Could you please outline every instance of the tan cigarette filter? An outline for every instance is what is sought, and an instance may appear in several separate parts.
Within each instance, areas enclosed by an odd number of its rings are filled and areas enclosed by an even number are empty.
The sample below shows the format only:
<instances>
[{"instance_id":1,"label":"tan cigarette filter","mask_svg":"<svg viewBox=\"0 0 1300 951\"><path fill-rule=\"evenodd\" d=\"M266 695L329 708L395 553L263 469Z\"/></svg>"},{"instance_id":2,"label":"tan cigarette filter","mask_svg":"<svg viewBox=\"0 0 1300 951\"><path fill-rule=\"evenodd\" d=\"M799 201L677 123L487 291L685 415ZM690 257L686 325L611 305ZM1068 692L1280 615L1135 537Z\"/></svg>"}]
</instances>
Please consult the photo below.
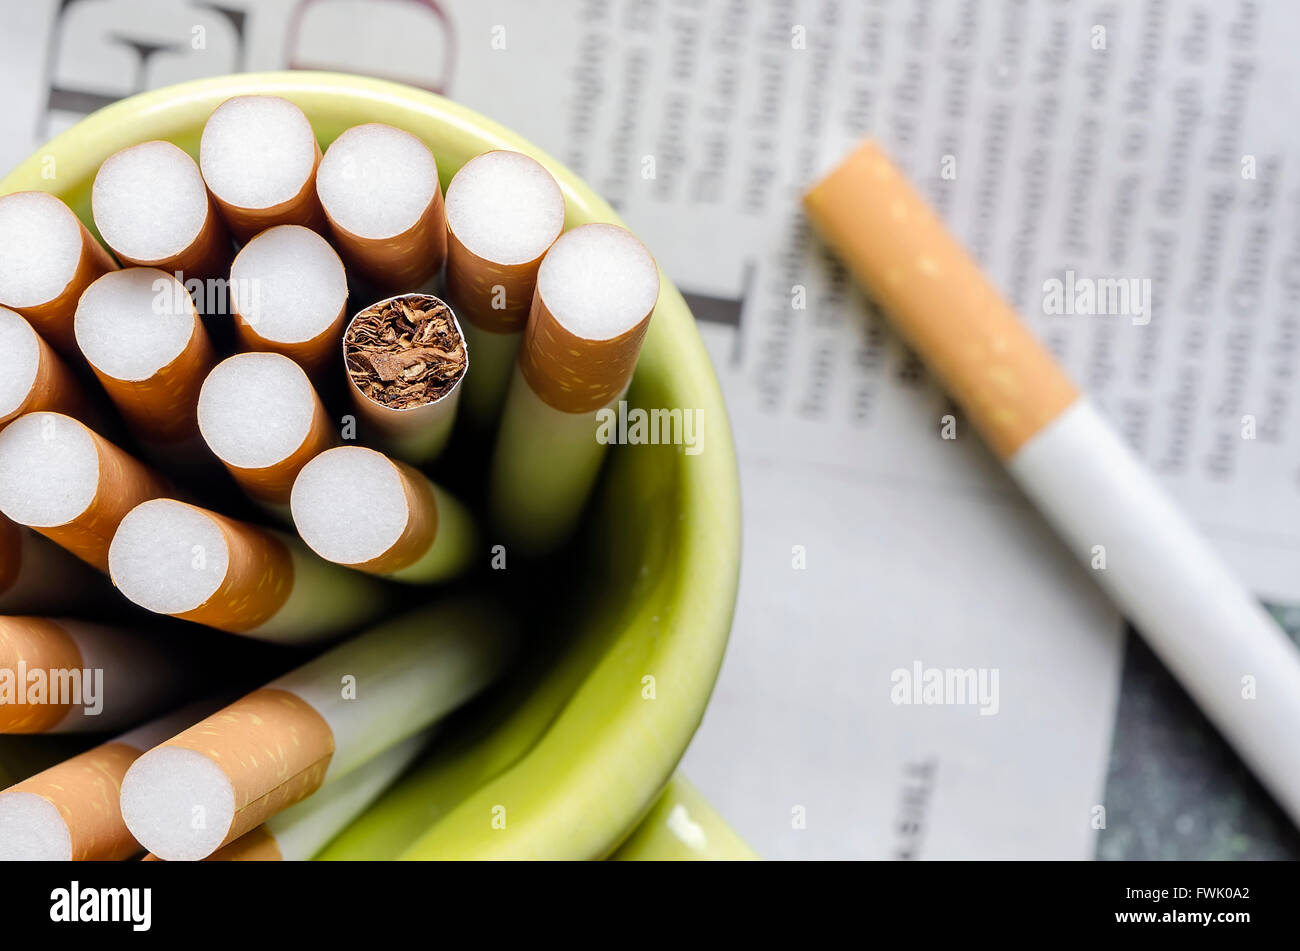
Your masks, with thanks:
<instances>
[{"instance_id":1,"label":"tan cigarette filter","mask_svg":"<svg viewBox=\"0 0 1300 951\"><path fill-rule=\"evenodd\" d=\"M268 96L235 96L214 110L204 128L200 145L200 167L206 184L232 234L242 244L268 228L287 224L300 225L324 233L327 223L316 192L316 171L323 156L309 121L300 108L283 98Z\"/></svg>"},{"instance_id":2,"label":"tan cigarette filter","mask_svg":"<svg viewBox=\"0 0 1300 951\"><path fill-rule=\"evenodd\" d=\"M0 670L17 671L21 664L25 670L78 670L84 665L81 652L72 636L59 624L49 619L34 617L0 617ZM51 731L67 716L72 707L71 702L49 702L52 698L43 703L0 703L0 733L42 733Z\"/></svg>"},{"instance_id":3,"label":"tan cigarette filter","mask_svg":"<svg viewBox=\"0 0 1300 951\"><path fill-rule=\"evenodd\" d=\"M317 399L309 432L297 450L278 464L262 468L252 469L225 464L234 479L252 498L274 505L283 505L288 503L297 473L313 458L337 443L337 433L322 403Z\"/></svg>"},{"instance_id":4,"label":"tan cigarette filter","mask_svg":"<svg viewBox=\"0 0 1300 951\"><path fill-rule=\"evenodd\" d=\"M215 363L215 352L194 303L182 284L169 274L153 268L130 268L106 275L87 289L78 307L76 321L78 344L98 379L135 434L144 442L159 445L185 443L199 434L195 409L203 381ZM166 301L165 310L159 310L159 301Z\"/></svg>"},{"instance_id":5,"label":"tan cigarette filter","mask_svg":"<svg viewBox=\"0 0 1300 951\"><path fill-rule=\"evenodd\" d=\"M0 435L0 470L5 488L0 507L13 521L24 524L102 571L107 571L109 545L122 518L138 504L170 493L170 487L165 479L78 421L57 413L32 413L12 422ZM14 478L14 469L26 473L25 478ZM41 489L49 498L33 499ZM42 511L56 513L45 517Z\"/></svg>"},{"instance_id":6,"label":"tan cigarette filter","mask_svg":"<svg viewBox=\"0 0 1300 951\"><path fill-rule=\"evenodd\" d=\"M378 287L389 291L414 292L439 272L446 257L447 238L444 200L434 158L426 145L410 133L376 122L350 128L331 144L318 170L317 189L335 245L349 268L358 271ZM399 203L414 195L418 183L429 196L417 215L406 213L416 209L399 209Z\"/></svg>"},{"instance_id":7,"label":"tan cigarette filter","mask_svg":"<svg viewBox=\"0 0 1300 951\"><path fill-rule=\"evenodd\" d=\"M118 265L62 200L42 192L21 192L0 197L0 303L22 315L47 342L69 357L79 354L73 330L73 317L79 297L91 283Z\"/></svg>"},{"instance_id":8,"label":"tan cigarette filter","mask_svg":"<svg viewBox=\"0 0 1300 951\"><path fill-rule=\"evenodd\" d=\"M535 394L545 403L566 413L586 413L604 407L623 393L632 377L654 308L653 300L643 316L631 327L614 337L601 339L588 338L571 331L558 319L543 282L539 281L519 354L519 371ZM608 224L589 224L568 232L553 246L552 252L568 242L608 237L612 241L636 240L624 229ZM642 248L647 259L653 264L648 252Z\"/></svg>"},{"instance_id":9,"label":"tan cigarette filter","mask_svg":"<svg viewBox=\"0 0 1300 951\"><path fill-rule=\"evenodd\" d=\"M29 412L52 411L79 418L86 416L89 408L82 386L53 348L34 330L26 319L12 310L0 307L0 344L5 348L0 354L0 371L8 371L0 381L0 429L19 416Z\"/></svg>"},{"instance_id":10,"label":"tan cigarette filter","mask_svg":"<svg viewBox=\"0 0 1300 951\"><path fill-rule=\"evenodd\" d=\"M230 844L283 809L311 795L322 785L335 747L333 732L327 722L311 705L290 691L262 687L157 747L151 760L165 765L167 757L157 757L158 750L189 751L205 758L226 779L233 794L233 817L219 844ZM213 839L223 830L214 830Z\"/></svg>"},{"instance_id":11,"label":"tan cigarette filter","mask_svg":"<svg viewBox=\"0 0 1300 951\"><path fill-rule=\"evenodd\" d=\"M805 208L816 229L883 308L906 341L913 347L967 414L1000 458L1005 460L1078 398L1078 393L1052 357L983 276L978 267L883 152L869 141L804 196ZM962 333L952 331L960 323Z\"/></svg>"},{"instance_id":12,"label":"tan cigarette filter","mask_svg":"<svg viewBox=\"0 0 1300 951\"><path fill-rule=\"evenodd\" d=\"M260 825L219 849L208 857L207 861L282 861L284 857L274 835L266 825ZM157 860L155 856L146 857Z\"/></svg>"},{"instance_id":13,"label":"tan cigarette filter","mask_svg":"<svg viewBox=\"0 0 1300 951\"><path fill-rule=\"evenodd\" d=\"M100 167L92 188L92 214L102 237L123 264L157 268L189 278L204 279L222 277L228 272L233 252L230 235L195 161L173 143L155 140L126 148L109 157Z\"/></svg>"}]
</instances>

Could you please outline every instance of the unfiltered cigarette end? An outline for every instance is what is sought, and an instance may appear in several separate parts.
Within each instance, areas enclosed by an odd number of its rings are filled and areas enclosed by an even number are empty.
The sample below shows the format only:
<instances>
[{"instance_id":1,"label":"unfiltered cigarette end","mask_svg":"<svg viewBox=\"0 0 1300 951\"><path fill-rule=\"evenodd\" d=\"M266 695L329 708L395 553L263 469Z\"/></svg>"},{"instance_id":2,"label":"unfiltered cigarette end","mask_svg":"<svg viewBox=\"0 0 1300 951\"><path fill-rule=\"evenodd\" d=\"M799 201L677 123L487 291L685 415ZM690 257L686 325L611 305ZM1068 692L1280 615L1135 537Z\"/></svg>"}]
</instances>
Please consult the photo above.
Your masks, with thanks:
<instances>
[{"instance_id":1,"label":"unfiltered cigarette end","mask_svg":"<svg viewBox=\"0 0 1300 951\"><path fill-rule=\"evenodd\" d=\"M391 410L405 410L436 403L451 392L464 376L468 365L467 347L450 307L436 297L424 295L406 295L381 302L358 313L351 322L345 335L344 350L348 374L355 387L371 402Z\"/></svg>"}]
</instances>

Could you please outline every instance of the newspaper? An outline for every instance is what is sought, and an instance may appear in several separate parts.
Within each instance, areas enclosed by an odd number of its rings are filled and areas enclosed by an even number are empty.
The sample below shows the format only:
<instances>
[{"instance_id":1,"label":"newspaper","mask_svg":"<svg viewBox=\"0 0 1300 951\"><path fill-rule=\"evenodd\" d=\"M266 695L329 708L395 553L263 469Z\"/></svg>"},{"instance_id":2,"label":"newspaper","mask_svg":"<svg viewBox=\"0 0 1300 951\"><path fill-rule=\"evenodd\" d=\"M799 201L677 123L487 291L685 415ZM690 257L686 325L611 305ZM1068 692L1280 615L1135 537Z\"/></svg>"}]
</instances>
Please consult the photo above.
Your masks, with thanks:
<instances>
[{"instance_id":1,"label":"newspaper","mask_svg":"<svg viewBox=\"0 0 1300 951\"><path fill-rule=\"evenodd\" d=\"M801 192L865 136L876 136L929 197L996 282L1246 580L1286 620L1300 603L1300 316L1300 189L1290 108L1300 90L1300 7L1287 3L1064 2L1013 0L580 0L542 3L471 0L49 1L6 10L0 70L10 94L0 110L0 168L10 168L41 140L116 97L188 78L251 69L325 68L383 75L447 94L513 128L570 165L614 204L688 296L724 386L740 453L746 519L741 593L731 647L710 709L683 768L760 853L775 858L1102 858L1296 854L1300 842L1017 492L924 372L812 237L798 207ZM979 702L931 704L910 688L931 670L974 673Z\"/></svg>"}]
</instances>

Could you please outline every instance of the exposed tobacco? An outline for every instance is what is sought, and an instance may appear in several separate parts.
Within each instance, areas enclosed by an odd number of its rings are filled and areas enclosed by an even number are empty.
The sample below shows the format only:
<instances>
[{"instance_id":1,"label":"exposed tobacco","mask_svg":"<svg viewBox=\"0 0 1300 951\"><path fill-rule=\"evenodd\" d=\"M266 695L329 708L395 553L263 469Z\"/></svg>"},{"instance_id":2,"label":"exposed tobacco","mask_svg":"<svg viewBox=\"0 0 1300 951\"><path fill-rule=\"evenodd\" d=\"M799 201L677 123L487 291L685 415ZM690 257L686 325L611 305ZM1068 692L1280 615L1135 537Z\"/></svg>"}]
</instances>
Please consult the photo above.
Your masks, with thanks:
<instances>
[{"instance_id":1,"label":"exposed tobacco","mask_svg":"<svg viewBox=\"0 0 1300 951\"><path fill-rule=\"evenodd\" d=\"M357 315L345 336L345 359L349 375L364 395L382 405L394 409L408 409L435 402L452 389L464 374L467 362L465 345L447 304L435 297L424 295L407 295L376 304Z\"/></svg>"}]
</instances>

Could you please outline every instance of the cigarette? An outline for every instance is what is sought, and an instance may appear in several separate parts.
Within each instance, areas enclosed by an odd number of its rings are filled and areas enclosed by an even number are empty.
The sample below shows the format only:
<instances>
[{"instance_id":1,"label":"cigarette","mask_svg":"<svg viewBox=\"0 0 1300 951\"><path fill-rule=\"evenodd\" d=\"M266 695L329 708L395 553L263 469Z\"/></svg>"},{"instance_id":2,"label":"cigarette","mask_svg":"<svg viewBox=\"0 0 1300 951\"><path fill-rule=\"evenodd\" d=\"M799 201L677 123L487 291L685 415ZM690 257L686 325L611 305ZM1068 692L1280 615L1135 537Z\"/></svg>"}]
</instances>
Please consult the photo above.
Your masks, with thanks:
<instances>
[{"instance_id":1,"label":"cigarette","mask_svg":"<svg viewBox=\"0 0 1300 951\"><path fill-rule=\"evenodd\" d=\"M1093 405L1076 390L1049 352L1042 347L880 149L868 142L804 197L809 219L942 382L1027 495L1054 526L1070 550L1090 567L1101 550L1107 567L1091 573L1296 822L1300 816L1300 652L1218 556ZM1247 676L1255 688L1248 703L1242 700Z\"/></svg>"},{"instance_id":2,"label":"cigarette","mask_svg":"<svg viewBox=\"0 0 1300 951\"><path fill-rule=\"evenodd\" d=\"M324 238L303 226L287 225L271 228L249 241L235 258L231 274L231 289L237 333L244 349L280 353L300 363L310 374L317 374L338 360L340 340L346 315L348 291L345 269L338 255Z\"/></svg>"},{"instance_id":3,"label":"cigarette","mask_svg":"<svg viewBox=\"0 0 1300 951\"><path fill-rule=\"evenodd\" d=\"M101 571L107 571L109 546L120 521L137 504L170 493L167 481L77 420L60 414L43 412L23 415L0 432L0 512L18 524L28 526Z\"/></svg>"},{"instance_id":4,"label":"cigarette","mask_svg":"<svg viewBox=\"0 0 1300 951\"><path fill-rule=\"evenodd\" d=\"M627 230L609 224L590 224L569 231L557 240L540 264L537 287L502 418L493 460L489 499L495 521L511 545L533 555L560 545L571 533L595 483L607 446L597 439L598 412L619 401L629 385L659 292L659 274L652 256Z\"/></svg>"},{"instance_id":5,"label":"cigarette","mask_svg":"<svg viewBox=\"0 0 1300 951\"><path fill-rule=\"evenodd\" d=\"M0 614L39 614L74 611L104 604L114 596L106 580L87 565L57 545L28 528L17 524L0 514Z\"/></svg>"},{"instance_id":6,"label":"cigarette","mask_svg":"<svg viewBox=\"0 0 1300 951\"><path fill-rule=\"evenodd\" d=\"M211 342L190 296L178 280L155 268L129 268L104 275L86 289L76 310L75 327L78 346L106 391L135 434L153 448L186 444L197 437L196 405L203 380L215 361Z\"/></svg>"},{"instance_id":7,"label":"cigarette","mask_svg":"<svg viewBox=\"0 0 1300 951\"><path fill-rule=\"evenodd\" d=\"M0 733L40 733L95 732L119 729L158 709L173 693L175 678L170 666L173 655L134 631L69 619L26 616L0 616Z\"/></svg>"},{"instance_id":8,"label":"cigarette","mask_svg":"<svg viewBox=\"0 0 1300 951\"><path fill-rule=\"evenodd\" d=\"M73 315L80 296L93 281L118 266L64 202L44 192L20 192L0 197L0 304L24 316L44 339L69 358L78 354L73 331Z\"/></svg>"},{"instance_id":9,"label":"cigarette","mask_svg":"<svg viewBox=\"0 0 1300 951\"><path fill-rule=\"evenodd\" d=\"M393 292L413 292L421 289L441 268L446 255L447 240L443 198L435 158L425 144L409 133L384 124L370 123L349 128L329 146L317 171L317 191L336 245L350 269L354 269L378 287Z\"/></svg>"},{"instance_id":10,"label":"cigarette","mask_svg":"<svg viewBox=\"0 0 1300 951\"><path fill-rule=\"evenodd\" d=\"M534 159L514 151L489 151L470 160L454 176L445 195L448 232L446 295L455 306L475 354L475 372L467 381L465 399L468 414L482 427L499 416L532 302L541 259L563 231L565 216L564 198L552 175Z\"/></svg>"},{"instance_id":11,"label":"cigarette","mask_svg":"<svg viewBox=\"0 0 1300 951\"><path fill-rule=\"evenodd\" d=\"M421 731L479 692L496 676L508 658L510 642L500 617L486 608L464 603L446 603L401 617L341 645L240 700L143 755L132 765L121 786L121 808L128 828L149 851L166 861L200 860L410 736Z\"/></svg>"},{"instance_id":12,"label":"cigarette","mask_svg":"<svg viewBox=\"0 0 1300 951\"><path fill-rule=\"evenodd\" d=\"M318 395L304 370L290 358L274 353L244 353L225 359L206 377L199 396L197 418L205 442L250 497L286 516L295 478L308 461L337 443L337 434Z\"/></svg>"},{"instance_id":13,"label":"cigarette","mask_svg":"<svg viewBox=\"0 0 1300 951\"><path fill-rule=\"evenodd\" d=\"M429 295L411 294L383 300L355 314L344 333L344 358L352 401L371 439L396 456L418 465L434 460L449 440L455 420L462 381L467 375L469 352L455 314L443 301Z\"/></svg>"},{"instance_id":14,"label":"cigarette","mask_svg":"<svg viewBox=\"0 0 1300 951\"><path fill-rule=\"evenodd\" d=\"M200 144L199 164L203 179L232 234L241 244L268 228L280 225L299 225L323 232L327 224L316 193L316 172L322 154L308 118L298 106L280 97L261 95L232 97L214 110L203 129Z\"/></svg>"},{"instance_id":15,"label":"cigarette","mask_svg":"<svg viewBox=\"0 0 1300 951\"><path fill-rule=\"evenodd\" d=\"M149 611L264 640L303 645L328 639L370 621L387 607L382 593L374 580L320 560L295 538L173 499L158 498L135 507L121 521L108 553L109 572L122 595Z\"/></svg>"},{"instance_id":16,"label":"cigarette","mask_svg":"<svg viewBox=\"0 0 1300 951\"><path fill-rule=\"evenodd\" d=\"M314 857L324 846L367 808L401 775L428 743L432 730L426 730L405 740L337 780L323 787L302 801L271 817L264 823L210 855L207 861L306 861ZM145 860L158 858L150 853Z\"/></svg>"},{"instance_id":17,"label":"cigarette","mask_svg":"<svg viewBox=\"0 0 1300 951\"><path fill-rule=\"evenodd\" d=\"M305 464L294 483L291 500L292 517L301 537L314 552L327 561L406 583L431 583L451 578L469 568L476 545L474 521L466 508L416 469L373 450L356 446L343 446L326 451Z\"/></svg>"},{"instance_id":18,"label":"cigarette","mask_svg":"<svg viewBox=\"0 0 1300 951\"><path fill-rule=\"evenodd\" d=\"M27 320L12 310L0 306L0 429L19 416L29 412L52 411L80 418L88 414L89 403L79 382L49 344L35 331Z\"/></svg>"},{"instance_id":19,"label":"cigarette","mask_svg":"<svg viewBox=\"0 0 1300 951\"><path fill-rule=\"evenodd\" d=\"M108 158L99 168L92 187L92 214L103 240L124 264L151 267L182 275L184 279L206 279L224 277L228 272L232 250L229 233L212 200L196 163L188 154L169 142L154 140L123 149Z\"/></svg>"},{"instance_id":20,"label":"cigarette","mask_svg":"<svg viewBox=\"0 0 1300 951\"><path fill-rule=\"evenodd\" d=\"M0 792L0 861L121 861L142 850L127 828L120 809L120 786L130 766L141 754L210 713L216 704L207 700L166 715L52 767Z\"/></svg>"}]
</instances>

